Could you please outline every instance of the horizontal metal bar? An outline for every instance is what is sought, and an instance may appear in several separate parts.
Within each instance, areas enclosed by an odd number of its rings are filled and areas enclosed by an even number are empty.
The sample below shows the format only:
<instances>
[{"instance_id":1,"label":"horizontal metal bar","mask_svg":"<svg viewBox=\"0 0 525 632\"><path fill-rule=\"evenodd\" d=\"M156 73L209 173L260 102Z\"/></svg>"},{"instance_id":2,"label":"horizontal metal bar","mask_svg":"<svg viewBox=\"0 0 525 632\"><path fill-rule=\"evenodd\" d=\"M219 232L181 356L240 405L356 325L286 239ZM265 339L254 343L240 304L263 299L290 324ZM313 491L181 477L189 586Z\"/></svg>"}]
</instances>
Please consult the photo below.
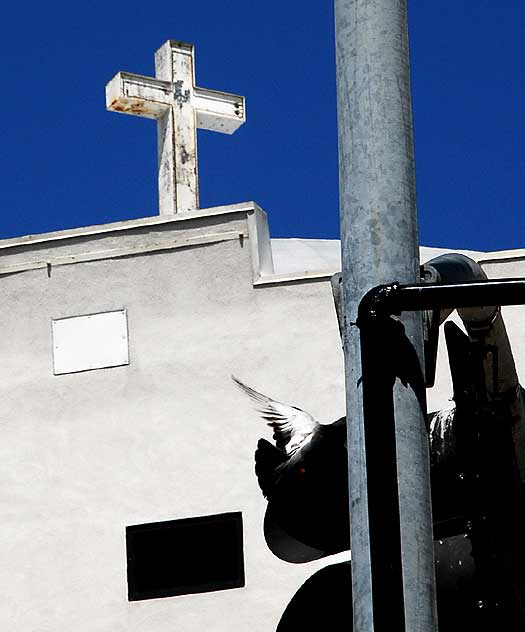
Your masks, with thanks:
<instances>
[{"instance_id":1,"label":"horizontal metal bar","mask_svg":"<svg viewBox=\"0 0 525 632\"><path fill-rule=\"evenodd\" d=\"M377 286L368 292L363 298L360 304L358 320L362 322L367 318L380 316L397 315L405 311L428 310L442 308L461 308L465 307L514 305L525 304L525 279L521 278L493 280L454 284L436 284L406 285L394 284Z\"/></svg>"}]
</instances>

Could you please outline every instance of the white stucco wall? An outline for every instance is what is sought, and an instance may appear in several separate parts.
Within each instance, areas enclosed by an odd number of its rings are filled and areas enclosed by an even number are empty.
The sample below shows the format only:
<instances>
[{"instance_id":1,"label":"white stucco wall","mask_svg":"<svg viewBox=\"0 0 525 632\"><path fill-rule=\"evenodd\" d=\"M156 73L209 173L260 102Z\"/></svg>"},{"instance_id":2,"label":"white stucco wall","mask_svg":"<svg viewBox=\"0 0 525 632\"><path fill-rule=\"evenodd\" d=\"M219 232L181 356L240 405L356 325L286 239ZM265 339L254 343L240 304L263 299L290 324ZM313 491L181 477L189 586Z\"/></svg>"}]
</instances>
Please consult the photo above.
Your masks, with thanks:
<instances>
[{"instance_id":1,"label":"white stucco wall","mask_svg":"<svg viewBox=\"0 0 525 632\"><path fill-rule=\"evenodd\" d=\"M325 422L344 415L342 355L328 277L333 270L282 270L272 270L264 218L253 205L240 205L195 219L147 220L0 243L0 331L2 400L0 458L2 545L0 629L21 632L121 632L273 631L286 604L305 579L328 560L297 566L278 561L267 549L261 532L265 505L253 471L253 455L258 437L272 435L228 377L233 374L266 394L308 410ZM127 601L125 526L241 510L244 518L246 588L135 602ZM53 376L50 319L127 309L130 347L130 365L65 375ZM507 325L518 356L518 368L525 372L525 341L521 325L523 308L506 308ZM485 263L490 276L525 276L523 258ZM444 405L450 393L446 364L442 357L436 387L430 394L430 408Z\"/></svg>"},{"instance_id":2,"label":"white stucco wall","mask_svg":"<svg viewBox=\"0 0 525 632\"><path fill-rule=\"evenodd\" d=\"M299 284L293 286L254 288L251 251L247 242L240 239L166 251L40 268L5 275L0 280L3 298L0 316L2 332L2 441L0 445L3 560L0 576L5 595L0 604L0 627L21 632L52 630L121 631L274 630L280 614L292 595L316 565L294 566L278 561L267 549L261 533L265 505L253 471L253 455L258 437L272 435L230 380L231 372L268 393L304 407L329 420L343 413L342 372L337 327L327 283ZM125 533L127 525L219 513L242 510L245 530L246 588L131 603L127 599ZM51 319L122 309L128 310L130 366L55 376L52 368ZM0 259L0 266L34 260L34 250L42 256L42 246ZM48 246L44 258L67 255L68 245L62 241ZM74 241L75 253L101 249L86 238ZM247 229L247 219L236 220L238 230Z\"/></svg>"}]
</instances>

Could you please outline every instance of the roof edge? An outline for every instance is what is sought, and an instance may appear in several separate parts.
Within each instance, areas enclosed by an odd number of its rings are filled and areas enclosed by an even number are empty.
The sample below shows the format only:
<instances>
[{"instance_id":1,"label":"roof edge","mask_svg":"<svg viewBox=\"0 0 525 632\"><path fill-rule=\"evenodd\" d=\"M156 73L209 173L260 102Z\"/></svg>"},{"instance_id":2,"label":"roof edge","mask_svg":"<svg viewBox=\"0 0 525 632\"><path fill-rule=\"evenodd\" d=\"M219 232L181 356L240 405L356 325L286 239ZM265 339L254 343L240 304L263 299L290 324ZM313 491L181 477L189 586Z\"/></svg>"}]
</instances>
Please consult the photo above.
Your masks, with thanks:
<instances>
[{"instance_id":1,"label":"roof edge","mask_svg":"<svg viewBox=\"0 0 525 632\"><path fill-rule=\"evenodd\" d=\"M91 236L143 227L156 226L166 224L182 222L190 220L242 212L253 212L255 208L260 210L257 204L251 201L229 205L224 205L191 211L187 211L168 216L156 216L115 222L104 224L99 224L76 228L11 238L0 240L0 250L23 246L29 246L46 242L63 240L87 236Z\"/></svg>"}]
</instances>

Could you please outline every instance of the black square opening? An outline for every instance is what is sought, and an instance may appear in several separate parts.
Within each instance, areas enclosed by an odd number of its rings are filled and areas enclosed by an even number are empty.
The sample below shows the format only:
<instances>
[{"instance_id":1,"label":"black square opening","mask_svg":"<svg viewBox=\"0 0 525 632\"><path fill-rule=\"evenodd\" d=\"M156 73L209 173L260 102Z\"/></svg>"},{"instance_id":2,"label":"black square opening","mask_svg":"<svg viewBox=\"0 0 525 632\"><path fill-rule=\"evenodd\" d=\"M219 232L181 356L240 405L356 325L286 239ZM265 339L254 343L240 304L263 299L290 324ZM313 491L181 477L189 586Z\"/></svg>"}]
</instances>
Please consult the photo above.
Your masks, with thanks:
<instances>
[{"instance_id":1,"label":"black square opening","mask_svg":"<svg viewBox=\"0 0 525 632\"><path fill-rule=\"evenodd\" d=\"M128 595L129 601L198 593L242 587L245 583L244 566L242 513L236 512L208 516L130 526L126 527Z\"/></svg>"}]
</instances>

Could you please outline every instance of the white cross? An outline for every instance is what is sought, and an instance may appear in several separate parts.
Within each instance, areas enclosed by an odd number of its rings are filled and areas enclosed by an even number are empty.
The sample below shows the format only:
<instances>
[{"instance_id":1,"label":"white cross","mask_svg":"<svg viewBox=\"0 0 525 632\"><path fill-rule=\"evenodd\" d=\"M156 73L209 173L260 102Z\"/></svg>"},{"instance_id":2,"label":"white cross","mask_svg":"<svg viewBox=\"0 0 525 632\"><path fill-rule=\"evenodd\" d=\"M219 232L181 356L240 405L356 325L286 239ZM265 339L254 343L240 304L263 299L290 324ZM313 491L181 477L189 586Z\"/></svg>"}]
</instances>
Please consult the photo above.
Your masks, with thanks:
<instances>
[{"instance_id":1,"label":"white cross","mask_svg":"<svg viewBox=\"0 0 525 632\"><path fill-rule=\"evenodd\" d=\"M231 134L245 122L245 97L196 87L194 76L194 48L192 44L169 40L155 54L155 78L120 72L106 85L106 105L108 110L156 119L158 136L158 166L159 210L161 215L199 209L198 190L197 147L196 129L200 128Z\"/></svg>"}]
</instances>

